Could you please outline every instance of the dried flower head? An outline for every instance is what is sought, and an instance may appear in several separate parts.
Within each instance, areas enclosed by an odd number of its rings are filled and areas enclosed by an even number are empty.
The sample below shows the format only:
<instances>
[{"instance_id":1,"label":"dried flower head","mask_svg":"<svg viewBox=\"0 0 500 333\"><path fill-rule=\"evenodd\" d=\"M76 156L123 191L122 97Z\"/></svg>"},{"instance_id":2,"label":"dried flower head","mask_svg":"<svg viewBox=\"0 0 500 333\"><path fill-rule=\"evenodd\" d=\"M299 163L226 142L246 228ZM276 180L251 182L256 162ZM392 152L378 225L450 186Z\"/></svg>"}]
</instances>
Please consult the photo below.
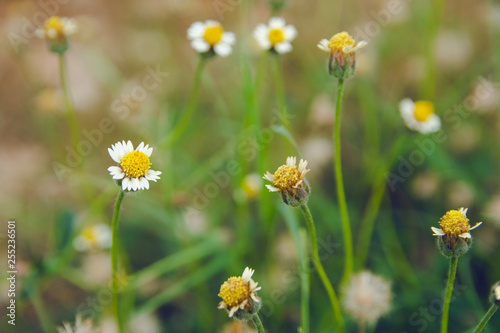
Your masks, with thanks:
<instances>
[{"instance_id":1,"label":"dried flower head","mask_svg":"<svg viewBox=\"0 0 500 333\"><path fill-rule=\"evenodd\" d=\"M261 287L257 287L258 284L252 278L254 271L247 266L241 276L235 276L231 277L221 285L219 295L223 300L218 305L218 309L227 309L230 318L234 316L237 319L246 321L259 311L261 306L261 301L255 292L261 289Z\"/></svg>"},{"instance_id":2,"label":"dried flower head","mask_svg":"<svg viewBox=\"0 0 500 333\"><path fill-rule=\"evenodd\" d=\"M80 233L73 241L74 248L78 251L85 251L110 248L111 244L111 232L109 226L105 224L94 224L96 225L86 226Z\"/></svg>"},{"instance_id":3,"label":"dried flower head","mask_svg":"<svg viewBox=\"0 0 500 333\"><path fill-rule=\"evenodd\" d=\"M138 147L134 150L132 142L129 140L126 144L125 140L112 145L112 148L108 148L108 151L112 159L120 165L118 166L112 166L107 169L116 181L117 179L121 184L123 190L132 191L147 189L149 189L149 181L156 181L161 173L161 172L150 169L151 163L149 159L153 150L153 149L141 142Z\"/></svg>"},{"instance_id":4,"label":"dried flower head","mask_svg":"<svg viewBox=\"0 0 500 333\"><path fill-rule=\"evenodd\" d=\"M466 215L468 209L462 207L458 210L449 210L439 221L440 228L431 227L434 236L438 236L438 245L441 251L446 257L461 256L467 252L471 244L472 239L470 231L476 228L482 224L482 222L476 223L474 227L470 227L469 220Z\"/></svg>"},{"instance_id":5,"label":"dried flower head","mask_svg":"<svg viewBox=\"0 0 500 333\"><path fill-rule=\"evenodd\" d=\"M307 202L308 196L310 191L307 183L304 178L305 174L311 170L306 169L308 162L305 160L301 159L298 166L296 164L296 157L288 157L285 165L280 166L274 174L267 171L263 178L273 183L274 184L265 186L272 192L280 192L285 203L295 207L299 206Z\"/></svg>"},{"instance_id":6,"label":"dried flower head","mask_svg":"<svg viewBox=\"0 0 500 333\"><path fill-rule=\"evenodd\" d=\"M65 52L69 47L67 38L73 35L78 31L77 26L74 19L55 16L51 16L45 23L44 27L36 30L36 34L38 37L46 39L48 42L49 48L52 52L61 54Z\"/></svg>"},{"instance_id":7,"label":"dried flower head","mask_svg":"<svg viewBox=\"0 0 500 333\"><path fill-rule=\"evenodd\" d=\"M375 275L368 271L364 271L356 275L352 275L349 283L345 288L344 292L343 305L347 313L356 321L363 324L375 324L379 318L388 312L390 308L392 295L391 294L390 283L380 276Z\"/></svg>"},{"instance_id":8,"label":"dried flower head","mask_svg":"<svg viewBox=\"0 0 500 333\"><path fill-rule=\"evenodd\" d=\"M318 48L329 53L329 60L328 65L329 73L339 79L347 78L355 74L356 66L356 51L367 45L366 41L361 41L358 43L346 32L341 32L334 35L330 40L326 39L322 39L318 44Z\"/></svg>"},{"instance_id":9,"label":"dried flower head","mask_svg":"<svg viewBox=\"0 0 500 333\"><path fill-rule=\"evenodd\" d=\"M205 56L210 57L217 55L225 57L232 53L232 46L235 42L236 39L234 33L224 31L222 26L219 22L212 20L208 20L205 22L194 22L187 31L187 35L191 42L191 46L199 53Z\"/></svg>"},{"instance_id":10,"label":"dried flower head","mask_svg":"<svg viewBox=\"0 0 500 333\"><path fill-rule=\"evenodd\" d=\"M268 25L264 24L260 24L254 29L253 35L259 45L264 50L268 50L280 54L290 52L292 49L291 41L297 36L297 29L292 25L287 25L284 19L280 17L273 17L269 19Z\"/></svg>"},{"instance_id":11,"label":"dried flower head","mask_svg":"<svg viewBox=\"0 0 500 333\"><path fill-rule=\"evenodd\" d=\"M89 318L83 321L80 315L79 314L76 318L75 326L73 327L68 323L67 322L63 323L64 327L58 327L57 330L60 333L97 333L98 331L93 329L93 323L91 319Z\"/></svg>"},{"instance_id":12,"label":"dried flower head","mask_svg":"<svg viewBox=\"0 0 500 333\"><path fill-rule=\"evenodd\" d=\"M422 134L426 134L439 131L441 127L441 122L439 117L434 112L434 106L432 102L428 101L419 101L413 102L410 98L405 98L400 103L399 108L401 116L407 127Z\"/></svg>"}]
</instances>

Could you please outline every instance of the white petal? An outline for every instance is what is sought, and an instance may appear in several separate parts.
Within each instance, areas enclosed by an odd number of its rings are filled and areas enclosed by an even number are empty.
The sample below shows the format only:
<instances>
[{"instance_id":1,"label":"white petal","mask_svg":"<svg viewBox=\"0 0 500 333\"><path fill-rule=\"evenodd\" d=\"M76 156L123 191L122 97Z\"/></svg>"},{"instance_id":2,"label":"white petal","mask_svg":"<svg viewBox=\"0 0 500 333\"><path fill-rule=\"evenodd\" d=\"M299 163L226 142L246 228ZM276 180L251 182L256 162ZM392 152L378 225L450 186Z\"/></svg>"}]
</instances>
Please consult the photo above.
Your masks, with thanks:
<instances>
[{"instance_id":1,"label":"white petal","mask_svg":"<svg viewBox=\"0 0 500 333\"><path fill-rule=\"evenodd\" d=\"M290 41L292 41L297 36L297 32L296 28L292 25L289 25L284 28L284 36L285 40Z\"/></svg>"},{"instance_id":2,"label":"white petal","mask_svg":"<svg viewBox=\"0 0 500 333\"><path fill-rule=\"evenodd\" d=\"M325 51L326 52L331 52L331 50L328 45L329 45L329 40L325 39L322 39L317 45L317 47L321 50Z\"/></svg>"},{"instance_id":3,"label":"white petal","mask_svg":"<svg viewBox=\"0 0 500 333\"><path fill-rule=\"evenodd\" d=\"M290 52L292 49L292 45L288 42L282 42L275 45L274 44L274 49L275 49L277 53L282 54Z\"/></svg>"},{"instance_id":4,"label":"white petal","mask_svg":"<svg viewBox=\"0 0 500 333\"><path fill-rule=\"evenodd\" d=\"M128 153L134 151L133 145L131 141L129 140L126 145L126 152Z\"/></svg>"},{"instance_id":5,"label":"white petal","mask_svg":"<svg viewBox=\"0 0 500 333\"><path fill-rule=\"evenodd\" d=\"M141 152L143 151L144 143L145 142L141 142L136 149L136 151L141 151Z\"/></svg>"},{"instance_id":6,"label":"white petal","mask_svg":"<svg viewBox=\"0 0 500 333\"><path fill-rule=\"evenodd\" d=\"M233 307L229 312L229 317L231 318L234 314L239 308L237 307Z\"/></svg>"},{"instance_id":7,"label":"white petal","mask_svg":"<svg viewBox=\"0 0 500 333\"><path fill-rule=\"evenodd\" d=\"M231 54L232 50L231 46L229 44L220 42L214 46L214 52L220 56L225 57Z\"/></svg>"},{"instance_id":8,"label":"white petal","mask_svg":"<svg viewBox=\"0 0 500 333\"><path fill-rule=\"evenodd\" d=\"M140 184L143 189L149 189L149 184L148 180L144 177L141 177L139 181L140 181Z\"/></svg>"},{"instance_id":9,"label":"white petal","mask_svg":"<svg viewBox=\"0 0 500 333\"><path fill-rule=\"evenodd\" d=\"M49 29L48 29L46 33L50 40L51 39L55 39L57 36L57 31L55 29L51 28Z\"/></svg>"},{"instance_id":10,"label":"white petal","mask_svg":"<svg viewBox=\"0 0 500 333\"><path fill-rule=\"evenodd\" d=\"M431 227L432 231L434 232L433 236L444 236L445 234L443 230L439 228Z\"/></svg>"},{"instance_id":11,"label":"white petal","mask_svg":"<svg viewBox=\"0 0 500 333\"><path fill-rule=\"evenodd\" d=\"M284 18L280 17L273 17L269 19L269 23L268 25L270 29L283 28L285 27L285 22Z\"/></svg>"},{"instance_id":12,"label":"white petal","mask_svg":"<svg viewBox=\"0 0 500 333\"><path fill-rule=\"evenodd\" d=\"M467 217L467 214L466 216L468 209L468 208L461 207L459 210L459 212L463 214L464 217Z\"/></svg>"},{"instance_id":13,"label":"white petal","mask_svg":"<svg viewBox=\"0 0 500 333\"><path fill-rule=\"evenodd\" d=\"M225 43L231 45L235 44L236 40L235 34L232 32L224 32L221 37L221 41L219 42Z\"/></svg>"},{"instance_id":14,"label":"white petal","mask_svg":"<svg viewBox=\"0 0 500 333\"><path fill-rule=\"evenodd\" d=\"M464 238L471 238L471 234L467 232L468 233L464 233L460 235L459 236L459 237Z\"/></svg>"},{"instance_id":15,"label":"white petal","mask_svg":"<svg viewBox=\"0 0 500 333\"><path fill-rule=\"evenodd\" d=\"M187 35L188 39L195 40L193 39L201 38L203 35L205 30L205 26L204 23L200 22L195 22L188 28L187 33Z\"/></svg>"},{"instance_id":16,"label":"white petal","mask_svg":"<svg viewBox=\"0 0 500 333\"><path fill-rule=\"evenodd\" d=\"M271 192L278 192L281 190L271 185L265 185L269 190Z\"/></svg>"},{"instance_id":17,"label":"white petal","mask_svg":"<svg viewBox=\"0 0 500 333\"><path fill-rule=\"evenodd\" d=\"M245 281L250 282L251 278L255 271L248 267L246 267L242 275L242 277Z\"/></svg>"},{"instance_id":18,"label":"white petal","mask_svg":"<svg viewBox=\"0 0 500 333\"><path fill-rule=\"evenodd\" d=\"M132 190L137 191L139 188L140 190L140 183L138 178L133 178L131 179L132 183Z\"/></svg>"},{"instance_id":19,"label":"white petal","mask_svg":"<svg viewBox=\"0 0 500 333\"><path fill-rule=\"evenodd\" d=\"M477 224L473 227L468 230L472 230L478 227L483 223L481 222L477 222L479 223L475 223Z\"/></svg>"},{"instance_id":20,"label":"white petal","mask_svg":"<svg viewBox=\"0 0 500 333\"><path fill-rule=\"evenodd\" d=\"M132 183L130 179L128 178L124 178L122 181L122 189L125 190L130 190L132 185Z\"/></svg>"},{"instance_id":21,"label":"white petal","mask_svg":"<svg viewBox=\"0 0 500 333\"><path fill-rule=\"evenodd\" d=\"M361 41L357 43L355 47L355 50L358 50L366 46L367 45L369 44L365 41Z\"/></svg>"},{"instance_id":22,"label":"white petal","mask_svg":"<svg viewBox=\"0 0 500 333\"><path fill-rule=\"evenodd\" d=\"M263 179L273 182L274 182L274 178L273 174L271 174L268 170L265 175L264 173Z\"/></svg>"},{"instance_id":23,"label":"white petal","mask_svg":"<svg viewBox=\"0 0 500 333\"><path fill-rule=\"evenodd\" d=\"M296 166L296 157L295 157L289 156L291 157L287 157L286 164L286 165L291 166Z\"/></svg>"},{"instance_id":24,"label":"white petal","mask_svg":"<svg viewBox=\"0 0 500 333\"><path fill-rule=\"evenodd\" d=\"M115 162L120 163L120 160L121 156L119 156L119 154L110 148L108 148L108 152L110 156Z\"/></svg>"},{"instance_id":25,"label":"white petal","mask_svg":"<svg viewBox=\"0 0 500 333\"><path fill-rule=\"evenodd\" d=\"M413 115L415 107L415 106L414 102L410 99L408 98L406 98L402 100L399 105L400 112L402 116Z\"/></svg>"},{"instance_id":26,"label":"white petal","mask_svg":"<svg viewBox=\"0 0 500 333\"><path fill-rule=\"evenodd\" d=\"M266 25L262 24L258 24L260 25L257 25L253 32L253 35L256 40L262 39L266 40L267 39L268 41L269 30Z\"/></svg>"},{"instance_id":27,"label":"white petal","mask_svg":"<svg viewBox=\"0 0 500 333\"><path fill-rule=\"evenodd\" d=\"M191 45L197 52L202 53L208 52L210 48L210 44L207 43L204 39L200 38L198 39L196 39L191 42Z\"/></svg>"}]
</instances>

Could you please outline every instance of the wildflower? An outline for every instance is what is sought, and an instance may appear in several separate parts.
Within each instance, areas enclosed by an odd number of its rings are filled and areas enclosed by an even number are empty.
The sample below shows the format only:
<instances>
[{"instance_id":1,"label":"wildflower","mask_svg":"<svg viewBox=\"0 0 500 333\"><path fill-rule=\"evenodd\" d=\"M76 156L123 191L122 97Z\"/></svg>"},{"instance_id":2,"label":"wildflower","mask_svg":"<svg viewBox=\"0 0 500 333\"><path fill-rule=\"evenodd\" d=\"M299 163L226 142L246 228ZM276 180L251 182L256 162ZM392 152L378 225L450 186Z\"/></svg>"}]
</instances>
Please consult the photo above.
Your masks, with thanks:
<instances>
[{"instance_id":1,"label":"wildflower","mask_svg":"<svg viewBox=\"0 0 500 333\"><path fill-rule=\"evenodd\" d=\"M407 127L422 134L426 134L439 131L441 127L441 122L439 117L434 112L434 107L432 102L428 101L419 101L413 102L410 98L405 98L400 103L399 107L401 116Z\"/></svg>"},{"instance_id":2,"label":"wildflower","mask_svg":"<svg viewBox=\"0 0 500 333\"><path fill-rule=\"evenodd\" d=\"M257 287L258 284L251 278L255 270L246 267L242 275L237 277L235 276L231 277L221 285L220 291L218 295L224 300L218 304L218 309L227 309L230 318L234 316L236 319L246 321L248 320L260 310L261 302L256 293L262 287Z\"/></svg>"},{"instance_id":3,"label":"wildflower","mask_svg":"<svg viewBox=\"0 0 500 333\"><path fill-rule=\"evenodd\" d=\"M491 302L495 304L496 306L500 308L500 281L493 285L491 292Z\"/></svg>"},{"instance_id":4,"label":"wildflower","mask_svg":"<svg viewBox=\"0 0 500 333\"><path fill-rule=\"evenodd\" d=\"M273 17L269 19L268 25L260 24L254 29L253 35L261 48L279 54L290 52L292 49L291 41L297 36L297 29L292 25L284 25L286 24L284 19L280 17Z\"/></svg>"},{"instance_id":5,"label":"wildflower","mask_svg":"<svg viewBox=\"0 0 500 333\"><path fill-rule=\"evenodd\" d=\"M97 331L93 329L93 323L91 319L89 318L83 321L80 315L79 314L76 318L75 326L73 327L68 323L67 322L63 323L64 327L58 327L57 330L60 333L97 333Z\"/></svg>"},{"instance_id":6,"label":"wildflower","mask_svg":"<svg viewBox=\"0 0 500 333\"><path fill-rule=\"evenodd\" d=\"M36 29L36 34L38 37L46 39L48 43L50 51L55 53L62 54L67 50L69 46L67 38L75 34L78 29L74 19L55 16L51 16L46 22L43 28Z\"/></svg>"},{"instance_id":7,"label":"wildflower","mask_svg":"<svg viewBox=\"0 0 500 333\"><path fill-rule=\"evenodd\" d=\"M94 225L85 227L79 235L74 239L73 244L74 248L78 251L86 251L96 249L108 249L111 245L111 233L110 229L107 225L103 224L96 224Z\"/></svg>"},{"instance_id":8,"label":"wildflower","mask_svg":"<svg viewBox=\"0 0 500 333\"><path fill-rule=\"evenodd\" d=\"M272 192L280 192L283 200L286 204L296 207L306 203L310 192L309 186L308 185L304 178L305 174L311 170L306 169L308 162L305 160L301 159L297 169L296 162L296 157L288 157L285 165L280 166L274 174L267 171L263 178L273 183L273 185L265 185Z\"/></svg>"},{"instance_id":9,"label":"wildflower","mask_svg":"<svg viewBox=\"0 0 500 333\"><path fill-rule=\"evenodd\" d=\"M375 324L379 318L389 311L392 297L391 294L390 283L380 276L375 275L368 271L364 271L352 276L349 283L344 290L345 294L343 300L343 305L347 313L355 320L361 324Z\"/></svg>"},{"instance_id":10,"label":"wildflower","mask_svg":"<svg viewBox=\"0 0 500 333\"><path fill-rule=\"evenodd\" d=\"M130 140L126 144L124 140L113 145L112 148L108 148L108 151L112 159L120 165L118 166L112 166L107 169L116 181L117 179L123 190L132 191L147 189L149 189L149 181L156 181L161 173L160 171L155 171L150 168L151 163L149 159L153 149L141 142L138 147L134 150L133 145Z\"/></svg>"},{"instance_id":11,"label":"wildflower","mask_svg":"<svg viewBox=\"0 0 500 333\"><path fill-rule=\"evenodd\" d=\"M469 224L469 220L466 215L468 209L462 207L458 210L450 210L441 218L439 224L441 228L431 227L434 236L438 236L438 245L442 253L447 257L460 256L466 253L471 245L472 239L469 231L478 227L483 222L478 222L473 228Z\"/></svg>"},{"instance_id":12,"label":"wildflower","mask_svg":"<svg viewBox=\"0 0 500 333\"><path fill-rule=\"evenodd\" d=\"M219 22L212 20L207 20L205 23L201 22L194 22L187 31L187 35L191 42L191 46L199 53L208 57L214 56L216 54L225 57L231 54L232 50L232 46L235 42L235 35L231 32L225 32Z\"/></svg>"},{"instance_id":13,"label":"wildflower","mask_svg":"<svg viewBox=\"0 0 500 333\"><path fill-rule=\"evenodd\" d=\"M323 39L317 44L318 48L330 54L328 65L329 73L339 79L348 78L354 75L356 68L356 51L367 45L367 42L363 41L356 43L354 39L346 32L341 32L334 35L330 40Z\"/></svg>"}]
</instances>

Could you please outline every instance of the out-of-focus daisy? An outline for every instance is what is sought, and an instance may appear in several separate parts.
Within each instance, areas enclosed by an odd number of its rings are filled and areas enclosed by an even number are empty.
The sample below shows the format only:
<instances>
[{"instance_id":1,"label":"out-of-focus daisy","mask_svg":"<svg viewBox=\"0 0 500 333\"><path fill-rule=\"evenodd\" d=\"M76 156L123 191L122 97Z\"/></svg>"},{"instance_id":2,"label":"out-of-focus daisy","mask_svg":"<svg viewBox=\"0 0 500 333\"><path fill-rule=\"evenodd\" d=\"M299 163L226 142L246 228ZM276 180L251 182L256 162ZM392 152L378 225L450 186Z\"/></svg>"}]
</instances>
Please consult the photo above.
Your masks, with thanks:
<instances>
[{"instance_id":1,"label":"out-of-focus daisy","mask_svg":"<svg viewBox=\"0 0 500 333\"><path fill-rule=\"evenodd\" d=\"M254 38L256 39L260 47L265 50L269 50L281 54L289 52L292 50L291 40L292 41L296 38L297 32L296 28L292 25L286 25L285 20L280 17L273 17L269 19L268 24L259 24L255 29L253 33Z\"/></svg>"},{"instance_id":2,"label":"out-of-focus daisy","mask_svg":"<svg viewBox=\"0 0 500 333\"><path fill-rule=\"evenodd\" d=\"M468 209L463 207L458 210L449 210L439 221L440 228L431 227L434 236L438 236L439 240L438 244L441 251L446 257L457 256L462 255L467 252L471 242L471 236L470 231L480 226L483 222L478 222L472 227L470 226L469 221L466 215Z\"/></svg>"},{"instance_id":3,"label":"out-of-focus daisy","mask_svg":"<svg viewBox=\"0 0 500 333\"><path fill-rule=\"evenodd\" d=\"M149 189L149 181L156 181L161 173L161 172L150 169L151 163L149 159L153 150L153 149L141 142L138 147L134 150L132 142L130 140L127 142L123 141L112 145L112 148L108 148L108 151L112 159L120 165L118 166L112 166L107 169L113 177L113 179L120 181L122 190L133 191Z\"/></svg>"},{"instance_id":4,"label":"out-of-focus daisy","mask_svg":"<svg viewBox=\"0 0 500 333\"><path fill-rule=\"evenodd\" d=\"M232 53L232 45L234 45L236 39L234 33L230 32L225 32L219 22L212 20L208 20L204 22L194 22L187 31L187 36L191 41L191 45L198 53L203 54L212 55L216 54L225 57Z\"/></svg>"},{"instance_id":5,"label":"out-of-focus daisy","mask_svg":"<svg viewBox=\"0 0 500 333\"><path fill-rule=\"evenodd\" d=\"M419 132L422 134L426 134L439 131L441 127L441 122L439 117L434 112L434 106L432 102L428 101L419 101L413 102L410 98L405 98L400 103L399 107L401 116L407 127L412 130Z\"/></svg>"},{"instance_id":6,"label":"out-of-focus daisy","mask_svg":"<svg viewBox=\"0 0 500 333\"><path fill-rule=\"evenodd\" d=\"M247 266L241 276L235 276L231 277L221 285L219 295L223 300L219 303L218 308L227 310L230 318L234 316L239 319L245 318L247 314L251 316L257 313L261 306L261 302L256 293L262 287L257 287L258 283L251 278L255 271Z\"/></svg>"},{"instance_id":7,"label":"out-of-focus daisy","mask_svg":"<svg viewBox=\"0 0 500 333\"><path fill-rule=\"evenodd\" d=\"M74 327L70 324L66 322L62 324L65 327L58 327L57 329L58 333L96 333L99 331L94 329L93 328L93 323L91 319L90 318L83 320L82 319L80 315L79 314L76 318L75 325Z\"/></svg>"},{"instance_id":8,"label":"out-of-focus daisy","mask_svg":"<svg viewBox=\"0 0 500 333\"><path fill-rule=\"evenodd\" d=\"M343 305L346 311L354 320L363 325L366 324L374 325L378 320L382 316L388 312L390 308L392 296L391 294L390 283L380 276L375 275L368 271L365 271L351 276L350 280L344 291Z\"/></svg>"},{"instance_id":9,"label":"out-of-focus daisy","mask_svg":"<svg viewBox=\"0 0 500 333\"><path fill-rule=\"evenodd\" d=\"M61 17L55 16L51 16L46 22L43 28L40 28L35 31L35 33L38 37L46 39L48 42L49 47L52 52L61 54L65 52L68 48L68 43L67 38L75 34L78 30L77 24L74 19L70 18Z\"/></svg>"},{"instance_id":10,"label":"out-of-focus daisy","mask_svg":"<svg viewBox=\"0 0 500 333\"><path fill-rule=\"evenodd\" d=\"M495 304L500 308L500 281L493 285L491 293L491 301Z\"/></svg>"},{"instance_id":11,"label":"out-of-focus daisy","mask_svg":"<svg viewBox=\"0 0 500 333\"><path fill-rule=\"evenodd\" d=\"M361 41L357 43L347 32L341 32L336 34L331 39L322 39L317 46L321 50L329 53L329 60L328 67L330 74L338 78L347 78L354 75L356 67L356 51L367 45L367 42Z\"/></svg>"},{"instance_id":12,"label":"out-of-focus daisy","mask_svg":"<svg viewBox=\"0 0 500 333\"><path fill-rule=\"evenodd\" d=\"M77 237L73 240L73 244L74 248L78 251L85 251L110 248L111 244L111 231L108 225L102 224L96 224L94 225L85 227Z\"/></svg>"}]
</instances>

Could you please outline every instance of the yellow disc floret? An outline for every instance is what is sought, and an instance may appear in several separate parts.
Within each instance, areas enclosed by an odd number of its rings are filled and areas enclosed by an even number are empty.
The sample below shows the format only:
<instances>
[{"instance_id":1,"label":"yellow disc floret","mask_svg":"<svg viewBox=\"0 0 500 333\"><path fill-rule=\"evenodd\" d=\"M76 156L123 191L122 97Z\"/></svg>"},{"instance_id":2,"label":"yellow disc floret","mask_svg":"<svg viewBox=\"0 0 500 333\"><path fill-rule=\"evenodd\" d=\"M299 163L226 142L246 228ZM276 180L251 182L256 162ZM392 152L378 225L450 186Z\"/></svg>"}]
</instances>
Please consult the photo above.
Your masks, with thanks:
<instances>
[{"instance_id":1,"label":"yellow disc floret","mask_svg":"<svg viewBox=\"0 0 500 333\"><path fill-rule=\"evenodd\" d=\"M456 210L450 210L441 218L439 224L445 235L450 236L459 236L465 233L469 232L470 227L469 223L469 219L461 212Z\"/></svg>"},{"instance_id":2,"label":"yellow disc floret","mask_svg":"<svg viewBox=\"0 0 500 333\"><path fill-rule=\"evenodd\" d=\"M226 303L229 308L237 307L241 304L246 300L250 298L251 291L250 290L250 283L245 280L240 276L229 278L221 287L218 295L222 298L224 303Z\"/></svg>"},{"instance_id":3,"label":"yellow disc floret","mask_svg":"<svg viewBox=\"0 0 500 333\"><path fill-rule=\"evenodd\" d=\"M291 190L296 187L300 179L300 174L296 166L286 165L281 165L273 175L274 179L274 186L282 190Z\"/></svg>"},{"instance_id":4,"label":"yellow disc floret","mask_svg":"<svg viewBox=\"0 0 500 333\"><path fill-rule=\"evenodd\" d=\"M120 166L127 177L132 178L138 178L142 176L145 176L151 165L151 163L148 157L145 153L138 151L133 151L123 156L120 160Z\"/></svg>"},{"instance_id":5,"label":"yellow disc floret","mask_svg":"<svg viewBox=\"0 0 500 333\"><path fill-rule=\"evenodd\" d=\"M206 28L203 37L207 43L213 46L215 45L221 40L223 32L223 28L219 25L214 25Z\"/></svg>"},{"instance_id":6,"label":"yellow disc floret","mask_svg":"<svg viewBox=\"0 0 500 333\"><path fill-rule=\"evenodd\" d=\"M335 34L330 40L328 45L330 49L339 51L343 51L344 47L349 46L354 48L355 47L355 43L353 38L346 32L342 32Z\"/></svg>"},{"instance_id":7,"label":"yellow disc floret","mask_svg":"<svg viewBox=\"0 0 500 333\"><path fill-rule=\"evenodd\" d=\"M432 103L428 101L417 101L413 104L415 105L414 114L416 120L420 122L422 122L426 120L430 115L434 113L434 108L433 103Z\"/></svg>"},{"instance_id":8,"label":"yellow disc floret","mask_svg":"<svg viewBox=\"0 0 500 333\"><path fill-rule=\"evenodd\" d=\"M282 30L280 29L270 29L269 32L268 36L270 42L273 46L284 41L284 35Z\"/></svg>"},{"instance_id":9,"label":"yellow disc floret","mask_svg":"<svg viewBox=\"0 0 500 333\"><path fill-rule=\"evenodd\" d=\"M81 234L85 240L89 242L91 245L92 246L96 245L97 240L96 239L96 235L94 231L92 226L87 226L82 230Z\"/></svg>"}]
</instances>

